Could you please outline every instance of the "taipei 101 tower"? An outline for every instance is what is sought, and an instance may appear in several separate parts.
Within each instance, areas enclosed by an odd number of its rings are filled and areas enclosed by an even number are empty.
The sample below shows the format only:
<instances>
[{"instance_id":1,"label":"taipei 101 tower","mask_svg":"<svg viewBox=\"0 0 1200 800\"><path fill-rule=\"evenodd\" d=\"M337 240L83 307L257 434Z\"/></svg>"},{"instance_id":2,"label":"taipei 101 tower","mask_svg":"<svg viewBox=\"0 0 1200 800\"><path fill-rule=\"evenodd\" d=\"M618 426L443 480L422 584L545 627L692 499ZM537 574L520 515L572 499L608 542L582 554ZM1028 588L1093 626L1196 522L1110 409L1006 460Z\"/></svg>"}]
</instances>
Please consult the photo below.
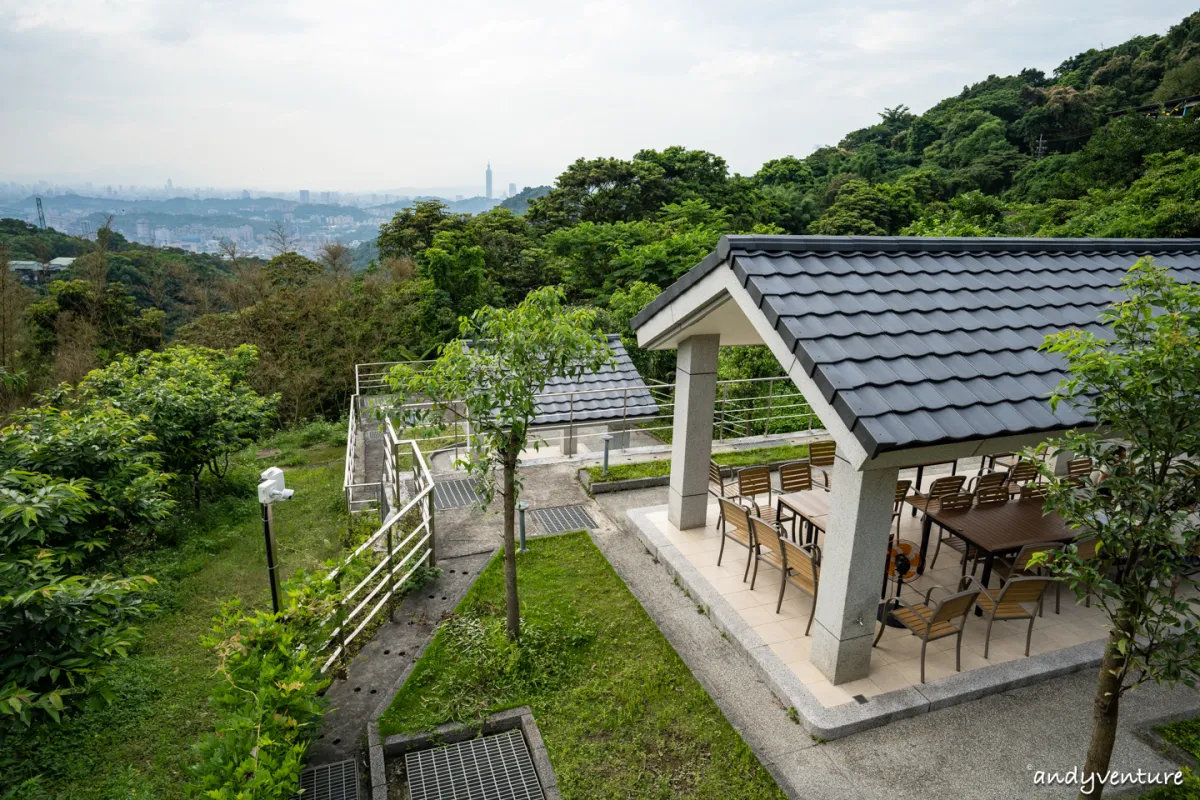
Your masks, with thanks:
<instances>
[{"instance_id":1,"label":"taipei 101 tower","mask_svg":"<svg viewBox=\"0 0 1200 800\"><path fill-rule=\"evenodd\" d=\"M485 195L489 200L493 195L493 179L492 170L490 166L490 161L489 159L486 172L486 188Z\"/></svg>"}]
</instances>

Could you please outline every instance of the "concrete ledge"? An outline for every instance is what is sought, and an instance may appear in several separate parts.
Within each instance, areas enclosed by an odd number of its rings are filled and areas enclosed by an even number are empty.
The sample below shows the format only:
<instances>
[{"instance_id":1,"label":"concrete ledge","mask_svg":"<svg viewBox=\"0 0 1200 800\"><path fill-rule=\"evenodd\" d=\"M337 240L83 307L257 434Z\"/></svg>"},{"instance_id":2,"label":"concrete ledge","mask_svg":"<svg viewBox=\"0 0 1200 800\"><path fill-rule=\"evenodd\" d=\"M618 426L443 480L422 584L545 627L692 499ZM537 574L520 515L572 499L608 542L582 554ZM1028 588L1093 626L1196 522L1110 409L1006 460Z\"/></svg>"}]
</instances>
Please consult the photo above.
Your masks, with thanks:
<instances>
[{"instance_id":1,"label":"concrete ledge","mask_svg":"<svg viewBox=\"0 0 1200 800\"><path fill-rule=\"evenodd\" d=\"M664 506L631 509L626 513L635 535L689 597L702 606L707 616L762 678L785 707L795 708L801 724L815 737L832 740L911 717L1099 665L1103 647L1101 640L964 672L918 686L911 686L866 699L866 703L852 702L832 707L824 706L743 619L649 519L649 513L662 513Z\"/></svg>"},{"instance_id":2,"label":"concrete ledge","mask_svg":"<svg viewBox=\"0 0 1200 800\"><path fill-rule=\"evenodd\" d=\"M593 495L597 494L622 491L628 491L669 485L670 475L653 476L609 481L599 481L593 482L588 468L580 468L578 472L578 478L582 486ZM767 461L762 465L773 471L785 464L791 463L797 459ZM721 468L736 471L739 467L726 467ZM649 462L627 462L631 463L651 463Z\"/></svg>"},{"instance_id":3,"label":"concrete ledge","mask_svg":"<svg viewBox=\"0 0 1200 800\"><path fill-rule=\"evenodd\" d=\"M546 800L561 800L556 778L542 739L529 707L524 706L492 714L479 724L447 723L429 731L389 736L380 747L371 748L372 791L377 792L376 773L383 779L386 792L385 758L399 758L411 751L471 740L481 736L491 735L515 729L520 729L530 753L534 768Z\"/></svg>"}]
</instances>

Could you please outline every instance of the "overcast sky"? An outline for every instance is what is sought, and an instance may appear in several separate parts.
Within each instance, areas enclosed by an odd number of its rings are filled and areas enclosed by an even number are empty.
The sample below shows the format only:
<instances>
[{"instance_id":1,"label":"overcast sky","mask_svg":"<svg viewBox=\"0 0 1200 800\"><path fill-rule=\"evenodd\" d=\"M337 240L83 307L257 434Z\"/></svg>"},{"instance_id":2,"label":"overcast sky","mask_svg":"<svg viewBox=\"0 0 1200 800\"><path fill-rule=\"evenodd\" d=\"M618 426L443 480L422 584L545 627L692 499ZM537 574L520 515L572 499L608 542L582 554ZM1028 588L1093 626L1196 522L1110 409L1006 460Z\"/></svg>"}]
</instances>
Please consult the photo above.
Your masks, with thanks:
<instances>
[{"instance_id":1,"label":"overcast sky","mask_svg":"<svg viewBox=\"0 0 1200 800\"><path fill-rule=\"evenodd\" d=\"M0 180L38 179L180 185L345 190L427 186L482 186L485 163L491 159L497 190L551 182L575 157L630 156L640 148L680 144L721 154L735 171L752 174L764 160L789 154L801 156L875 120L880 109L904 103L918 112L990 74L1012 74L1029 65L1049 72L1067 56L1139 34L1161 33L1196 7L1183 1L1019 0L827 3L748 0L549 2L293 0L0 0Z\"/></svg>"}]
</instances>

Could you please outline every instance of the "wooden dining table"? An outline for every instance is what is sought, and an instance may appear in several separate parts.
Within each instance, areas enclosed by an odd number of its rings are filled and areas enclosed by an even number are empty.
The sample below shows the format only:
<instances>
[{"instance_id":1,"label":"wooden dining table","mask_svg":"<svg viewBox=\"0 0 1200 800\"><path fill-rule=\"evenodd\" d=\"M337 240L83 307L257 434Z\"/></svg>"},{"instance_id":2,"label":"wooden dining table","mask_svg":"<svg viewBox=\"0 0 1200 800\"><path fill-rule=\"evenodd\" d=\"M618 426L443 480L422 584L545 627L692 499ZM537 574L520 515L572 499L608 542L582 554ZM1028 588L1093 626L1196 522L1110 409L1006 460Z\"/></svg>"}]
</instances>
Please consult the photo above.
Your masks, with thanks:
<instances>
[{"instance_id":1,"label":"wooden dining table","mask_svg":"<svg viewBox=\"0 0 1200 800\"><path fill-rule=\"evenodd\" d=\"M917 571L924 572L932 524L936 523L976 548L984 557L984 568L980 579L983 586L988 586L995 558L999 554L1017 551L1024 546L1073 541L1078 534L1067 526L1062 517L1055 512L1045 513L1042 498L1032 498L1026 500L1014 499L1004 503L976 505L960 510L942 510L937 502L931 503L923 521L920 551L922 561ZM924 501L910 498L905 501L924 511Z\"/></svg>"},{"instance_id":2,"label":"wooden dining table","mask_svg":"<svg viewBox=\"0 0 1200 800\"><path fill-rule=\"evenodd\" d=\"M826 529L826 521L829 514L829 504L830 492L815 488L810 490L789 493L780 495L777 501L777 514L786 508L793 512L804 524L803 530L806 534L804 544L811 544L816 538L817 532L824 533Z\"/></svg>"}]
</instances>

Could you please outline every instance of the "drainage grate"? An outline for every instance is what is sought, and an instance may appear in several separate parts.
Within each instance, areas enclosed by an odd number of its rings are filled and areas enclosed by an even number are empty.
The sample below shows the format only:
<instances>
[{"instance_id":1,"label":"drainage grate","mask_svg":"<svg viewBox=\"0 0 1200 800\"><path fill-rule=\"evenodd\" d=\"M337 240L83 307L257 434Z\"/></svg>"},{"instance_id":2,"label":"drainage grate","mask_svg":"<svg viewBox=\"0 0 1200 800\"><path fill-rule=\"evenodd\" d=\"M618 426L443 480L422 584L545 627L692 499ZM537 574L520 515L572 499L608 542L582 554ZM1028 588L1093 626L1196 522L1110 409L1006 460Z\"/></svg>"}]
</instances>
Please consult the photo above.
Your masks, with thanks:
<instances>
[{"instance_id":1,"label":"drainage grate","mask_svg":"<svg viewBox=\"0 0 1200 800\"><path fill-rule=\"evenodd\" d=\"M559 533L584 529L598 529L597 524L590 515L584 505L569 505L567 506L535 509L531 512L544 530L549 533Z\"/></svg>"},{"instance_id":2,"label":"drainage grate","mask_svg":"<svg viewBox=\"0 0 1200 800\"><path fill-rule=\"evenodd\" d=\"M435 510L441 510L467 506L480 503L483 499L475 492L476 483L474 479L457 479L445 481L434 482L434 494Z\"/></svg>"},{"instance_id":3,"label":"drainage grate","mask_svg":"<svg viewBox=\"0 0 1200 800\"><path fill-rule=\"evenodd\" d=\"M519 729L514 729L503 733L437 748L408 753L404 758L411 800L545 800L526 744Z\"/></svg>"},{"instance_id":4,"label":"drainage grate","mask_svg":"<svg viewBox=\"0 0 1200 800\"><path fill-rule=\"evenodd\" d=\"M355 760L348 760L310 768L302 772L300 780L300 793L293 796L293 800L358 800L357 767Z\"/></svg>"}]
</instances>

